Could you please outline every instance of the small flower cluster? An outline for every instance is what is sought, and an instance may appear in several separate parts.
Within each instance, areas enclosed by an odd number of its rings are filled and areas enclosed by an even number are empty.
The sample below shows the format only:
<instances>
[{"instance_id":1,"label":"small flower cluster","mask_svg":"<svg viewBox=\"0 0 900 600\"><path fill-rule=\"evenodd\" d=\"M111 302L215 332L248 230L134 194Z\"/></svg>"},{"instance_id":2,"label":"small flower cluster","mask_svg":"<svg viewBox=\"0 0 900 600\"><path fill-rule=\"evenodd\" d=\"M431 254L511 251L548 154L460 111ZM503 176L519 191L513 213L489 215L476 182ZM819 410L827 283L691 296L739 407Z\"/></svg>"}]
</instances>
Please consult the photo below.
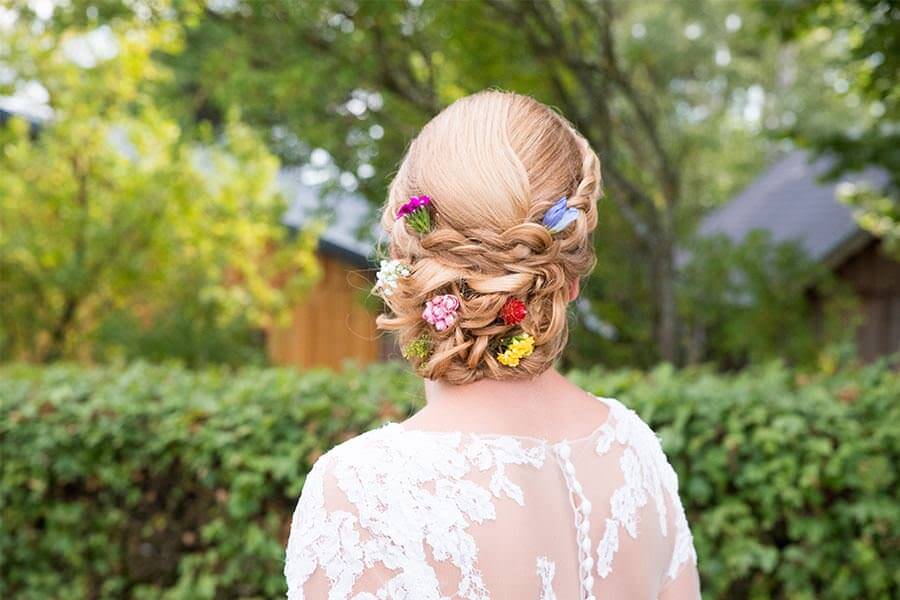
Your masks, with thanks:
<instances>
[{"instance_id":1,"label":"small flower cluster","mask_svg":"<svg viewBox=\"0 0 900 600\"><path fill-rule=\"evenodd\" d=\"M380 263L380 268L376 276L376 281L373 292L384 297L392 296L396 291L398 285L399 279L409 277L411 273L411 267L397 260L382 260Z\"/></svg>"},{"instance_id":2,"label":"small flower cluster","mask_svg":"<svg viewBox=\"0 0 900 600\"><path fill-rule=\"evenodd\" d=\"M431 342L428 336L424 334L407 344L402 348L401 353L406 359L415 358L422 360L426 359L429 355L431 351Z\"/></svg>"},{"instance_id":3,"label":"small flower cluster","mask_svg":"<svg viewBox=\"0 0 900 600\"><path fill-rule=\"evenodd\" d=\"M429 323L434 326L437 331L443 331L453 325L457 318L457 312L460 306L460 302L458 298L451 294L445 294L436 296L427 301L421 317Z\"/></svg>"},{"instance_id":4,"label":"small flower cluster","mask_svg":"<svg viewBox=\"0 0 900 600\"><path fill-rule=\"evenodd\" d=\"M558 233L562 231L576 219L581 211L577 208L567 206L567 197L563 196L549 209L543 218L542 223L552 234Z\"/></svg>"},{"instance_id":5,"label":"small flower cluster","mask_svg":"<svg viewBox=\"0 0 900 600\"><path fill-rule=\"evenodd\" d=\"M514 297L509 297L500 311L500 317L506 325L515 325L523 321L527 314L527 311L525 303L519 299Z\"/></svg>"},{"instance_id":6,"label":"small flower cluster","mask_svg":"<svg viewBox=\"0 0 900 600\"><path fill-rule=\"evenodd\" d=\"M520 333L505 342L503 351L497 354L496 359L505 366L514 367L518 366L521 359L529 356L533 353L535 342L534 337L527 333Z\"/></svg>"},{"instance_id":7,"label":"small flower cluster","mask_svg":"<svg viewBox=\"0 0 900 600\"><path fill-rule=\"evenodd\" d=\"M430 233L431 227L431 219L430 212L431 198L427 195L411 197L408 202L401 206L397 214L397 219L405 218L406 223L414 230L422 234Z\"/></svg>"}]
</instances>

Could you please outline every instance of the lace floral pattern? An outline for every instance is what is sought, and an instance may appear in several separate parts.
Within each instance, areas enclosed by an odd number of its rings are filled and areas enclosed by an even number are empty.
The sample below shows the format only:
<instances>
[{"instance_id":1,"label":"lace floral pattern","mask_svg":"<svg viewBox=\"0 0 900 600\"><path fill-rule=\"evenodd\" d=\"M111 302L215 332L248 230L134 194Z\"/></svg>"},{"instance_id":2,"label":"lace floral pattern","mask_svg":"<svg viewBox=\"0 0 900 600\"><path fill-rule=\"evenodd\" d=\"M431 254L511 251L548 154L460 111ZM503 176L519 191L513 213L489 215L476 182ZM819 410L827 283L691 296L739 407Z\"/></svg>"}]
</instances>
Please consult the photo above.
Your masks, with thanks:
<instances>
[{"instance_id":1,"label":"lace floral pattern","mask_svg":"<svg viewBox=\"0 0 900 600\"><path fill-rule=\"evenodd\" d=\"M597 573L605 579L612 571L613 559L619 548L619 529L624 529L633 539L638 537L638 512L651 501L659 518L659 526L663 536L668 535L666 493L675 506L681 507L677 494L678 486L677 477L661 450L659 440L652 430L632 411L614 399L604 399L610 407L610 418L602 427L594 449L600 457L610 451L614 444L620 444L624 449L619 461L624 483L610 497L611 516L606 519L604 534L597 549ZM696 561L688 525L682 509L676 517L676 533L675 550L667 572L670 577L674 577L682 563L691 558Z\"/></svg>"},{"instance_id":2,"label":"lace floral pattern","mask_svg":"<svg viewBox=\"0 0 900 600\"><path fill-rule=\"evenodd\" d=\"M553 581L555 574L555 563L544 556L537 557L537 573L541 583L539 600L556 600L556 596L553 587Z\"/></svg>"},{"instance_id":3,"label":"lace floral pattern","mask_svg":"<svg viewBox=\"0 0 900 600\"><path fill-rule=\"evenodd\" d=\"M494 470L489 486L490 490L495 497L508 496L521 506L525 504L522 489L508 478L506 472L506 466L511 464L524 465L540 468L543 464L546 456L545 447L541 445L526 449L514 438L508 437L485 438L473 436L470 443L466 446L465 454L469 461L481 471Z\"/></svg>"},{"instance_id":4,"label":"lace floral pattern","mask_svg":"<svg viewBox=\"0 0 900 600\"><path fill-rule=\"evenodd\" d=\"M597 522L603 535L596 549L597 573L606 578L612 571L622 529L634 539L638 536L637 510L652 504L664 535L673 524L670 508L675 507L673 557L660 573L674 577L685 562L695 557L687 523L677 497L677 479L661 452L655 435L636 415L617 402L603 399L610 409L610 418L587 439L553 444L532 438L413 431L393 423L344 443L320 458L309 474L293 518L285 563L289 599L370 600L406 599L411 600L487 600L492 597L482 562L498 559L495 553L479 560L479 537L475 530L513 518L523 526L539 526L542 519L514 514L557 494L546 482L559 481L562 493L568 491L573 511L566 520L576 529L572 547L550 548L534 557L539 585L529 597L547 600L579 594L584 599L592 598L590 502L580 479L594 476L598 465L582 464L576 479L573 450L578 443L598 461L618 444L622 454L613 468L621 470L624 483L609 496L610 517ZM572 551L580 562L579 581L555 584L559 553ZM549 468L561 471L557 475L545 474L537 488L531 479ZM517 550L515 539L502 540L512 554ZM317 587L315 592L305 589L315 577ZM556 460L546 460L552 450Z\"/></svg>"}]
</instances>

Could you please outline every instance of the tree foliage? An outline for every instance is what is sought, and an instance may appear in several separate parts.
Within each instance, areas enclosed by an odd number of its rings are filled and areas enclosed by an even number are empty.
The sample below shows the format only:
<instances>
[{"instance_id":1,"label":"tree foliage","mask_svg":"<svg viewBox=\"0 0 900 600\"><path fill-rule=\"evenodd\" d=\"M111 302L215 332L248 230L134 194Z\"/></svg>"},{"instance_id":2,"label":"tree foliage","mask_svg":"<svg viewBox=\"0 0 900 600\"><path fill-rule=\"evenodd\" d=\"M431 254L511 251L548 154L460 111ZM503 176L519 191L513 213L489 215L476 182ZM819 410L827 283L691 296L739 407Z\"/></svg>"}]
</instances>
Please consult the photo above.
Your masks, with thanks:
<instances>
[{"instance_id":1,"label":"tree foliage","mask_svg":"<svg viewBox=\"0 0 900 600\"><path fill-rule=\"evenodd\" d=\"M234 119L234 108L284 162L320 166L334 177L327 184L360 192L379 205L388 180L411 137L437 111L461 96L491 86L526 93L560 109L588 137L602 158L606 195L597 234L598 267L574 313L585 327L577 328L566 360L584 365L600 356L611 364L686 360L695 347L694 336L695 295L680 293L687 273L679 272L678 252L691 244L698 219L742 187L783 147L785 138L824 148L826 138L853 145L836 166L879 165L896 174L896 56L895 2L891 0L808 0L786 3L757 3L744 0L687 0L680 2L626 2L622 0L479 0L470 2L319 0L243 0L235 3L182 0L129 4L105 0L76 0L58 5L47 27L91 29L132 18L168 29L176 43L162 44L153 52L154 66L168 75L156 87L156 102L183 131L209 125L219 133ZM858 191L854 196L863 225L890 236L896 229L895 206ZM730 360L713 353L705 358Z\"/></svg>"},{"instance_id":2,"label":"tree foliage","mask_svg":"<svg viewBox=\"0 0 900 600\"><path fill-rule=\"evenodd\" d=\"M834 159L829 177L833 178L867 169L877 169L884 174L885 184L880 188L862 186L845 190L841 198L854 208L860 225L886 241L886 247L899 258L898 235L900 227L900 72L900 3L896 0L808 0L794 3L764 3L763 8L768 14L765 24L785 40L822 40L830 51L823 53L821 100L833 104L841 104L849 114L844 118L824 122L803 116L786 133L811 148Z\"/></svg>"},{"instance_id":3,"label":"tree foliage","mask_svg":"<svg viewBox=\"0 0 900 600\"><path fill-rule=\"evenodd\" d=\"M819 361L843 361L853 352L846 352L853 345L855 302L849 290L844 289L828 269L808 258L801 247L794 243L774 244L767 231L753 231L741 244L734 244L723 235L697 240L691 248L690 260L684 265L679 287L682 318L690 335L688 356L691 362L699 362L709 356L716 356L722 366L739 367L777 357L792 364L808 366Z\"/></svg>"},{"instance_id":4,"label":"tree foliage","mask_svg":"<svg viewBox=\"0 0 900 600\"><path fill-rule=\"evenodd\" d=\"M316 273L311 237L290 238L280 221L284 203L272 183L280 162L234 113L227 114L218 133L184 129L157 99L172 74L153 54L180 48L180 29L169 23L143 24L131 16L88 31L71 27L41 32L23 20L12 32L0 58L20 82L39 82L47 92L54 115L38 127L12 117L0 131L0 345L3 355L45 360L122 352L133 355L144 334L160 335L159 324L174 323L168 341L174 342L188 322L193 329L194 346L174 346L167 355L202 363L207 348L201 340L209 332L244 322L257 325L275 317ZM97 344L104 334L113 344Z\"/></svg>"},{"instance_id":5,"label":"tree foliage","mask_svg":"<svg viewBox=\"0 0 900 600\"><path fill-rule=\"evenodd\" d=\"M615 328L635 332L636 343L656 357L677 359L679 334L675 292L675 247L687 236L696 217L747 180L764 159L766 142L740 115L751 100L748 90L757 83L772 84L776 55L771 44L762 46L734 20L739 2L627 3L611 0L575 2L357 2L346 0L318 0L303 3L284 1L208 5L201 9L187 0L173 5L197 18L186 20L186 51L171 54L178 96L195 119L218 121L231 105L241 104L245 117L270 133L272 145L286 161L307 161L315 148L324 148L343 172L339 181L380 203L388 177L411 137L428 118L458 97L491 86L528 93L562 110L587 136L601 154L607 193L605 217L598 236L602 261L620 255L635 256L636 269L626 272L609 269L607 284L589 288L598 292L620 288L630 293L632 311L615 310L613 296L591 296L591 309L603 320L624 319Z\"/></svg>"}]
</instances>

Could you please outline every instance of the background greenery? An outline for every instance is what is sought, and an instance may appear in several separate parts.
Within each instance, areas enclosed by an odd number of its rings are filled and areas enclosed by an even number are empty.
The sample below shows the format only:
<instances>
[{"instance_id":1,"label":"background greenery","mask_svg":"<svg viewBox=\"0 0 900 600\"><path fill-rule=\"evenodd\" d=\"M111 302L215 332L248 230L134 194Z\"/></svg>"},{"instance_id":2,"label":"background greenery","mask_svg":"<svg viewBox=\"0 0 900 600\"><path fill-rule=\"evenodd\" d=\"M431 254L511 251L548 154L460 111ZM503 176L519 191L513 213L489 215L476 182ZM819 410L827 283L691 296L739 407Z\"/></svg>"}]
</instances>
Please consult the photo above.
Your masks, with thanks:
<instances>
[{"instance_id":1,"label":"background greenery","mask_svg":"<svg viewBox=\"0 0 900 600\"><path fill-rule=\"evenodd\" d=\"M66 365L44 368L14 364L0 370L0 439L3 455L0 498L3 507L1 596L29 600L65 596L76 598L275 598L285 592L281 568L291 512L310 465L331 446L387 420L400 420L421 404L421 383L396 364L349 370L339 379L330 373L267 369L193 371L137 363L128 367L87 369ZM699 552L705 599L890 599L900 594L900 483L895 467L900 459L900 375L883 365L825 375L799 376L773 362L738 375L718 375L706 369L637 371L576 371L569 375L589 392L620 397L654 427L680 477L681 491Z\"/></svg>"},{"instance_id":2,"label":"background greenery","mask_svg":"<svg viewBox=\"0 0 900 600\"><path fill-rule=\"evenodd\" d=\"M282 560L290 513L311 463L328 448L383 421L402 419L422 403L419 383L395 364L337 374L267 369L260 329L282 318L317 278L316 223L295 234L280 224L286 202L273 183L280 167L303 167L322 183L321 192L358 193L377 206L410 138L434 113L461 96L490 86L526 93L558 108L585 133L602 157L606 191L596 241L598 268L583 286L563 364L588 391L619 396L658 430L678 472L697 544L706 598L894 598L900 596L900 411L897 363L854 367L851 318L856 300L794 245L775 245L762 233L737 246L720 239L695 239L697 223L791 148L830 153L835 175L874 166L889 174L886 188L842 187L860 223L900 257L900 0L474 0L462 2L427 0L19 0L0 4L0 101L23 97L44 116L0 119L0 595L4 598L268 598L283 595ZM814 286L827 301L821 331L812 332L808 291Z\"/></svg>"},{"instance_id":3,"label":"background greenery","mask_svg":"<svg viewBox=\"0 0 900 600\"><path fill-rule=\"evenodd\" d=\"M817 340L810 336L805 292L813 285L827 290L836 307L848 307L838 286L796 252L766 246L759 238L742 251L764 264L740 263L741 252L695 240L696 224L788 149L802 147L835 156L834 175L874 165L889 173L886 189L843 188L843 199L856 207L859 221L897 251L898 227L900 0L794 0L788 3L741 0L479 0L452 2L413 0L157 0L153 1L73 0L63 3L27 0L0 12L0 94L19 94L53 110L40 127L13 119L0 128L0 275L0 357L45 361L120 357L177 358L192 365L262 361L255 329L282 316L318 275L312 252L315 227L292 239L277 222L284 205L271 185L278 166L301 166L315 172L324 192L358 192L377 206L410 138L435 112L465 94L492 86L527 93L559 109L583 131L602 157L606 193L597 238L598 269L584 287L566 363L571 366L714 363L731 368L774 356L800 366L846 354L849 327L824 327ZM689 274L682 271L678 258L689 251L696 259ZM772 344L771 331L780 331L791 344ZM740 327L722 317L730 311L741 314ZM753 272L721 278L724 269ZM829 311L840 326L848 314ZM709 298L715 314L703 314Z\"/></svg>"}]
</instances>

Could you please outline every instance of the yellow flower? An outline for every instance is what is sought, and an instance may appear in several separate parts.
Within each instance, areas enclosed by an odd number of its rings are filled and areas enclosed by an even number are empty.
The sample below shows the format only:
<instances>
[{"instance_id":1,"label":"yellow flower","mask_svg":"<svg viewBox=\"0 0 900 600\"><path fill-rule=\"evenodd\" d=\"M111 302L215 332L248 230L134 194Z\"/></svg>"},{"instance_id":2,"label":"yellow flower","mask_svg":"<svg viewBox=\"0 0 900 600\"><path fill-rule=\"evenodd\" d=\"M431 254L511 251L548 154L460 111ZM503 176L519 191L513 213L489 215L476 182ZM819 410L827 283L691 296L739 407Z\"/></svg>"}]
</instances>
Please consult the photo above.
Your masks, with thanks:
<instances>
[{"instance_id":1,"label":"yellow flower","mask_svg":"<svg viewBox=\"0 0 900 600\"><path fill-rule=\"evenodd\" d=\"M497 355L497 359L502 365L513 367L518 366L520 359L531 355L534 348L534 339L530 334L524 333L514 337L509 341L505 350Z\"/></svg>"},{"instance_id":2,"label":"yellow flower","mask_svg":"<svg viewBox=\"0 0 900 600\"><path fill-rule=\"evenodd\" d=\"M534 348L534 339L529 335L525 334L524 336L514 338L509 348L513 352L521 357L525 357L531 354Z\"/></svg>"},{"instance_id":3,"label":"yellow flower","mask_svg":"<svg viewBox=\"0 0 900 600\"><path fill-rule=\"evenodd\" d=\"M497 355L497 359L502 365L513 367L518 366L519 362L519 357L508 350L504 352Z\"/></svg>"}]
</instances>

